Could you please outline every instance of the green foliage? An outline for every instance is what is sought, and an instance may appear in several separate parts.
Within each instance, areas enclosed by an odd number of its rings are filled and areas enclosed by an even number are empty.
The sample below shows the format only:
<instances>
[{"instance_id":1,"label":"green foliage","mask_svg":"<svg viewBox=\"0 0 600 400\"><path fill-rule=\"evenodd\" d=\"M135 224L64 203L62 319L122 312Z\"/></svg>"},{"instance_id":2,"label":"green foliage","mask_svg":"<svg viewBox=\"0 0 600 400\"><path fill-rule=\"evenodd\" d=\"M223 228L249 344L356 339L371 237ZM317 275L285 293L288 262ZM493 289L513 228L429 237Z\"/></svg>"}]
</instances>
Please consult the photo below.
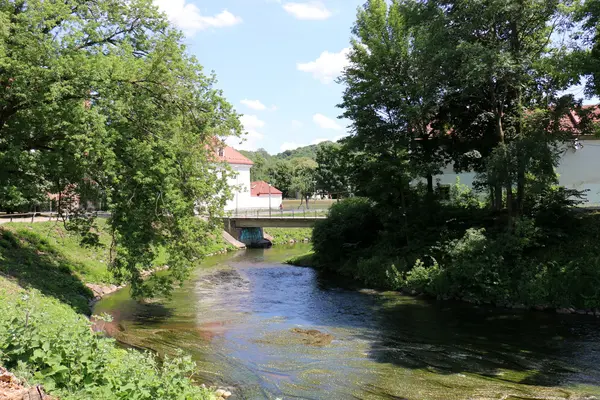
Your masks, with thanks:
<instances>
[{"instance_id":1,"label":"green foliage","mask_svg":"<svg viewBox=\"0 0 600 400\"><path fill-rule=\"evenodd\" d=\"M293 175L291 181L290 190L300 194L301 198L305 200L306 207L309 208L308 199L316 192L315 170L317 166L316 162L307 158L297 158L292 161Z\"/></svg>"},{"instance_id":2,"label":"green foliage","mask_svg":"<svg viewBox=\"0 0 600 400\"><path fill-rule=\"evenodd\" d=\"M344 153L341 145L332 143L326 143L318 148L316 156L317 167L315 173L316 188L318 192L326 194L332 194L337 198L344 197L348 197L350 194L349 166L347 162L347 157Z\"/></svg>"},{"instance_id":3,"label":"green foliage","mask_svg":"<svg viewBox=\"0 0 600 400\"><path fill-rule=\"evenodd\" d=\"M189 357L166 357L160 362L155 355L131 350L124 350L116 346L114 340L105 338L92 331L90 322L66 306L42 295L36 290L23 291L4 278L0 278L0 357L1 363L32 384L43 384L48 392L65 400L86 398L102 400L125 399L178 399L185 400L215 398L209 391L193 384L190 378L194 375L195 366Z\"/></svg>"},{"instance_id":4,"label":"green foliage","mask_svg":"<svg viewBox=\"0 0 600 400\"><path fill-rule=\"evenodd\" d=\"M170 26L165 16L148 0L121 2L110 0L53 2L35 1L0 1L0 13L3 24L0 34L0 185L0 205L14 208L24 203L35 204L47 193L70 192L60 200L59 211L64 212L75 206L77 195L84 201L92 188L97 198L104 198L112 215L110 222L114 252L113 268L118 277L130 280L136 295L147 294L140 276L151 268L158 248L168 248L170 271L164 279L162 289L167 292L173 284L185 278L194 262L202 257L203 249L210 241L228 195L227 177L214 162L215 139L242 132L237 115L215 87L215 77L205 75L197 60L187 54L181 33ZM68 226L89 233L92 226L86 223ZM195 211L209 218L196 218Z\"/></svg>"},{"instance_id":5,"label":"green foliage","mask_svg":"<svg viewBox=\"0 0 600 400\"><path fill-rule=\"evenodd\" d=\"M326 220L318 221L313 230L312 240L317 261L325 266L332 266L341 265L362 248L367 248L377 241L381 224L373 203L369 199L355 197L343 200L331 206Z\"/></svg>"}]
</instances>

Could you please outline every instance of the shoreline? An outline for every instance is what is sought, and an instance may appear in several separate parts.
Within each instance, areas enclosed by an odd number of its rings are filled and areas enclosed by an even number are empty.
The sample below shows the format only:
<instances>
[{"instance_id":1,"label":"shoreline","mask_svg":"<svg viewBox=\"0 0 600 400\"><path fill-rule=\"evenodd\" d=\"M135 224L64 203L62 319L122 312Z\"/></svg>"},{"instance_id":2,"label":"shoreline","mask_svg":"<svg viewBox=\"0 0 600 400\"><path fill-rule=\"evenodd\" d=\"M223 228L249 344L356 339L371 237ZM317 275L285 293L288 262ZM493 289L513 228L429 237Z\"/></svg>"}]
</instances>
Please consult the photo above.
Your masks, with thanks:
<instances>
[{"instance_id":1,"label":"shoreline","mask_svg":"<svg viewBox=\"0 0 600 400\"><path fill-rule=\"evenodd\" d=\"M396 293L400 295L431 300L438 302L447 302L454 301L477 306L485 306L509 310L522 310L538 312L551 313L563 315L579 315L600 318L600 309L578 309L574 307L554 307L546 305L539 305L529 306L517 303L499 304L488 302L481 302L476 300L464 298L441 298L432 296L414 291L400 290L383 290L374 288L367 286L355 290L360 291L369 291L370 293L380 295L384 293ZM312 259L312 252L307 254L291 258L285 261L286 264L301 268L311 268L319 271L321 268L315 265ZM348 277L352 282L358 285L362 283L358 280Z\"/></svg>"}]
</instances>

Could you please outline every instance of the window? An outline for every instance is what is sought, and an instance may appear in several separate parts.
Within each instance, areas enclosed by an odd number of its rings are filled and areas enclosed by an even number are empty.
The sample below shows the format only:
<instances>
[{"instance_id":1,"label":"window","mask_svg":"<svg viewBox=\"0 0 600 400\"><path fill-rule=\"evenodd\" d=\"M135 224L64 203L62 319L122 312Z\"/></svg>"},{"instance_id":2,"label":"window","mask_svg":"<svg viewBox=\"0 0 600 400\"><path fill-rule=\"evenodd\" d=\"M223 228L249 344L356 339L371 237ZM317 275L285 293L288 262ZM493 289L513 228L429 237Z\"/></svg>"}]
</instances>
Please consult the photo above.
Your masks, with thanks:
<instances>
[{"instance_id":1,"label":"window","mask_svg":"<svg viewBox=\"0 0 600 400\"><path fill-rule=\"evenodd\" d=\"M224 157L224 149L225 148L221 147L218 149L218 153L219 157Z\"/></svg>"}]
</instances>

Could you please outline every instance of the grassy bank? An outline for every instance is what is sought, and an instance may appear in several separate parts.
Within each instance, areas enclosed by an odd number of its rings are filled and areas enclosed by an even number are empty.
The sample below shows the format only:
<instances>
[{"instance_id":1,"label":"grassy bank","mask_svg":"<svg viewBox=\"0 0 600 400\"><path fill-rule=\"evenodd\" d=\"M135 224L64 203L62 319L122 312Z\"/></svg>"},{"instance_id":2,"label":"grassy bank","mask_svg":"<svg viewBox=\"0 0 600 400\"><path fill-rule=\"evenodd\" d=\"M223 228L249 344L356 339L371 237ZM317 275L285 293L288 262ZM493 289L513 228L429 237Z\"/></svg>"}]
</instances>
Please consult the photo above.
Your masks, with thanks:
<instances>
[{"instance_id":1,"label":"grassy bank","mask_svg":"<svg viewBox=\"0 0 600 400\"><path fill-rule=\"evenodd\" d=\"M265 228L264 232L269 235L273 238L273 244L278 245L294 243L301 242L308 240L312 237L312 228Z\"/></svg>"},{"instance_id":2,"label":"grassy bank","mask_svg":"<svg viewBox=\"0 0 600 400\"><path fill-rule=\"evenodd\" d=\"M318 267L313 251L305 254L290 258L284 262L287 264L302 267Z\"/></svg>"},{"instance_id":3,"label":"grassy bank","mask_svg":"<svg viewBox=\"0 0 600 400\"><path fill-rule=\"evenodd\" d=\"M82 247L78 236L67 231L61 223L55 221L29 224L21 223L13 223L5 224L0 227L0 272L14 278L23 287L32 287L69 305L79 312L89 313L88 301L93 297L92 292L84 285L89 283L104 285L117 284L108 269L110 257L110 236L105 220L99 219L98 224L100 247ZM225 250L232 250L232 246L225 243L220 236L206 250L207 255ZM157 267L164 265L167 261L167 254L163 251L159 251L159 255L153 263Z\"/></svg>"},{"instance_id":4,"label":"grassy bank","mask_svg":"<svg viewBox=\"0 0 600 400\"><path fill-rule=\"evenodd\" d=\"M43 384L46 391L62 400L80 399L110 400L115 399L165 399L213 399L214 395L208 390L193 384L194 365L189 358L179 358L159 360L151 354L118 348L113 340L92 332L90 322L68 305L35 289L22 289L16 281L2 275L0 279L0 362L30 385Z\"/></svg>"},{"instance_id":5,"label":"grassy bank","mask_svg":"<svg viewBox=\"0 0 600 400\"><path fill-rule=\"evenodd\" d=\"M90 312L89 301L95 296L86 284L106 285L115 283L108 269L110 236L105 221L99 220L100 247L81 247L79 237L66 231L61 223L53 222L3 224L0 228L0 363L30 384L42 384L49 393L63 399L214 399L212 392L192 384L194 365L189 359L183 358L160 360L149 354L119 349L113 341L93 333L87 316ZM219 238L206 252L215 253L229 247ZM167 255L161 251L154 263L158 267L166 263Z\"/></svg>"}]
</instances>

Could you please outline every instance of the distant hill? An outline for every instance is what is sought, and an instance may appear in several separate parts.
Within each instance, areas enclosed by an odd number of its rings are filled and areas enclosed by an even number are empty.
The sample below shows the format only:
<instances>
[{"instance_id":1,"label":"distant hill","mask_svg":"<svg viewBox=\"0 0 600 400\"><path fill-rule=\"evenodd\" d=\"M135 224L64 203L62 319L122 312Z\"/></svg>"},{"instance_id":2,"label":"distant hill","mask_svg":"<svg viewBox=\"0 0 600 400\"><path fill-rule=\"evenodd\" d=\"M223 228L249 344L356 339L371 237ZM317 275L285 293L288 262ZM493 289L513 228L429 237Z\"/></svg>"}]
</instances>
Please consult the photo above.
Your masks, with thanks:
<instances>
[{"instance_id":1,"label":"distant hill","mask_svg":"<svg viewBox=\"0 0 600 400\"><path fill-rule=\"evenodd\" d=\"M247 157L253 161L256 161L259 156L267 161L276 160L289 160L297 158L309 158L315 161L316 157L317 149L324 143L329 143L327 142L323 142L318 144L301 147L291 150L287 150L283 152L279 153L275 155L270 155L266 150L261 148L255 151L240 151L243 155Z\"/></svg>"}]
</instances>

